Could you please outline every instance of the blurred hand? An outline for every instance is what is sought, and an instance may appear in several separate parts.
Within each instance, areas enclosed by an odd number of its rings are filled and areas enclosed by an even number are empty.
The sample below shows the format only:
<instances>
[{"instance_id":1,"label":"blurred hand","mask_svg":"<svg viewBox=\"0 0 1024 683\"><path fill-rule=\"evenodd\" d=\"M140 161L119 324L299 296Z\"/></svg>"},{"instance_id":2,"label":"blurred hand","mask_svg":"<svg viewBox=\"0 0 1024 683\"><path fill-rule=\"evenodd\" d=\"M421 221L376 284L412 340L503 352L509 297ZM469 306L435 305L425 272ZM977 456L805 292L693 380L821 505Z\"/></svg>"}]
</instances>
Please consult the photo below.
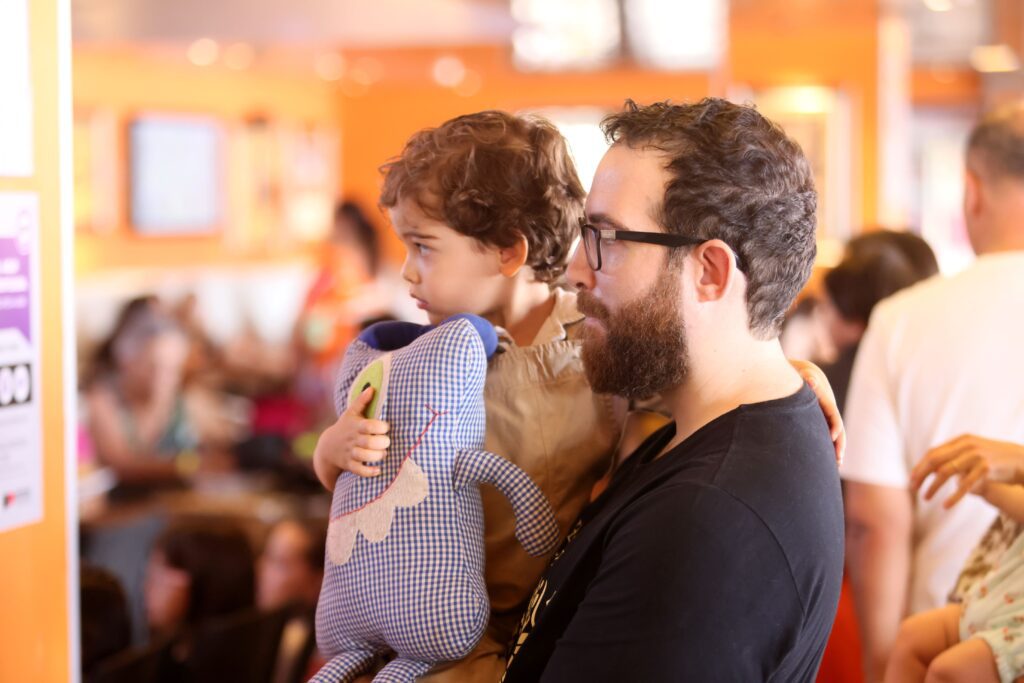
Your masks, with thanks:
<instances>
[{"instance_id":1,"label":"blurred hand","mask_svg":"<svg viewBox=\"0 0 1024 683\"><path fill-rule=\"evenodd\" d=\"M351 472L363 477L372 477L381 474L378 463L382 461L390 444L388 423L363 417L364 412L374 397L374 389L370 387L363 391L341 415L336 422L322 433L315 449L314 457L342 470Z\"/></svg>"},{"instance_id":2,"label":"blurred hand","mask_svg":"<svg viewBox=\"0 0 1024 683\"><path fill-rule=\"evenodd\" d=\"M934 475L930 486L924 494L925 500L930 500L941 487L954 475L960 479L956 492L944 502L944 507L949 508L956 504L968 493L983 495L987 482L1024 483L1024 446L1016 444L991 440L972 435L964 435L931 449L911 471L910 484L912 491L918 491L927 477Z\"/></svg>"},{"instance_id":3,"label":"blurred hand","mask_svg":"<svg viewBox=\"0 0 1024 683\"><path fill-rule=\"evenodd\" d=\"M839 411L834 393L823 371L816 365L808 361L790 360L791 365L795 368L815 393L828 424L836 455L837 464L841 466L846 447L846 438L845 427Z\"/></svg>"},{"instance_id":4,"label":"blurred hand","mask_svg":"<svg viewBox=\"0 0 1024 683\"><path fill-rule=\"evenodd\" d=\"M189 344L187 338L178 331L161 333L152 343L153 362L157 372L165 375L173 375L179 373L183 367L189 352Z\"/></svg>"}]
</instances>

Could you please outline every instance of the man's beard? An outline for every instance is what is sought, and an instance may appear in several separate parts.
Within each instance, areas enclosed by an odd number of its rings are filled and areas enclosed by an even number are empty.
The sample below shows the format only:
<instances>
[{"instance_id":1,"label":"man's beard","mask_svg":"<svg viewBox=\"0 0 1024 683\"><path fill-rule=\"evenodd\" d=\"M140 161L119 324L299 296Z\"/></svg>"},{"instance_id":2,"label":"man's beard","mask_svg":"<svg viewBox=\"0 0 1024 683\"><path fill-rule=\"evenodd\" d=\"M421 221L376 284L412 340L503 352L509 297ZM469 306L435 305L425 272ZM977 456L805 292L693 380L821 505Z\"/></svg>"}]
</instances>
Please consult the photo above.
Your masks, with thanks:
<instances>
[{"instance_id":1,"label":"man's beard","mask_svg":"<svg viewBox=\"0 0 1024 683\"><path fill-rule=\"evenodd\" d=\"M680 296L678 278L671 270L665 270L650 290L613 313L588 292L580 292L578 300L579 309L589 317L599 321L605 328L601 331L594 329L593 324L586 326L583 334L582 357L586 374L593 390L598 393L614 394L629 399L647 399L667 388L681 384L688 373L687 347L684 322L678 310Z\"/></svg>"}]
</instances>

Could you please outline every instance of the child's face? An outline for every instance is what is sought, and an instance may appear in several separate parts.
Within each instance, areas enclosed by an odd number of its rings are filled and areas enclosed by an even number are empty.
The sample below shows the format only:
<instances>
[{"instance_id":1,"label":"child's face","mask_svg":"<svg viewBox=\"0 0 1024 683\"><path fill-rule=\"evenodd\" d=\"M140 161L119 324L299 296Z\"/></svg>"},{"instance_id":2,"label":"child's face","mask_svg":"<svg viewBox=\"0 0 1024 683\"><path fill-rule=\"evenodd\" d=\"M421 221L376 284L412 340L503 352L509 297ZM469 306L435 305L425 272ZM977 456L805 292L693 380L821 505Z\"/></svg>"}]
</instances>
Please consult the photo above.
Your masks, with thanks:
<instances>
[{"instance_id":1,"label":"child's face","mask_svg":"<svg viewBox=\"0 0 1024 683\"><path fill-rule=\"evenodd\" d=\"M257 566L257 603L259 607L269 610L296 603L315 607L322 579L322 572L310 567L307 557L312 541L305 530L298 524L287 521L276 525L271 532Z\"/></svg>"},{"instance_id":2,"label":"child's face","mask_svg":"<svg viewBox=\"0 0 1024 683\"><path fill-rule=\"evenodd\" d=\"M468 313L488 317L502 305L502 293L510 280L501 271L501 250L459 233L442 222L427 216L414 201L404 198L390 211L391 222L406 248L406 256L401 275L410 285L410 295L416 300L418 307L426 311L431 324L436 324L453 314Z\"/></svg>"}]
</instances>

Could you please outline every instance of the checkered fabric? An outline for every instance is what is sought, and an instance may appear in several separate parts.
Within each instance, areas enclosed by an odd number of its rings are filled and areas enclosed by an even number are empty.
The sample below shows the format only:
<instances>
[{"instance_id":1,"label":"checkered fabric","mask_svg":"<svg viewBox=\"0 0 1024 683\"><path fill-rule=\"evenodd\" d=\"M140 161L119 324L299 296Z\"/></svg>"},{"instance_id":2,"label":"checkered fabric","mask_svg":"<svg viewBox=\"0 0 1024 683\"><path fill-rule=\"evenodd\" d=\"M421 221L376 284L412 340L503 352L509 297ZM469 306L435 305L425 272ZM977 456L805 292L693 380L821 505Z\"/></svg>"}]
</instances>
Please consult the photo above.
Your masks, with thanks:
<instances>
[{"instance_id":1,"label":"checkered fabric","mask_svg":"<svg viewBox=\"0 0 1024 683\"><path fill-rule=\"evenodd\" d=\"M381 540L371 541L358 532L349 559L340 565L326 560L324 580L316 616L317 646L330 660L312 681L319 683L353 680L381 652L392 650L398 655L374 680L412 682L436 663L461 659L473 649L486 628L490 609L484 578L483 518L478 483L492 483L509 498L517 518L517 537L528 551L539 556L552 550L558 538L557 522L545 497L527 475L511 463L482 449L485 425L483 392L488 350L495 346L493 327L476 316L456 316L396 350L374 348L367 343L388 337L369 330L349 346L340 371L336 398L339 411L344 411L352 384L366 366L389 351L392 355L389 380L379 419L389 422L391 442L378 477L362 478L345 472L338 478L332 503L332 525L358 510L364 513L390 489L407 457L426 473L429 488L425 500L409 507L396 507L388 534Z\"/></svg>"}]
</instances>

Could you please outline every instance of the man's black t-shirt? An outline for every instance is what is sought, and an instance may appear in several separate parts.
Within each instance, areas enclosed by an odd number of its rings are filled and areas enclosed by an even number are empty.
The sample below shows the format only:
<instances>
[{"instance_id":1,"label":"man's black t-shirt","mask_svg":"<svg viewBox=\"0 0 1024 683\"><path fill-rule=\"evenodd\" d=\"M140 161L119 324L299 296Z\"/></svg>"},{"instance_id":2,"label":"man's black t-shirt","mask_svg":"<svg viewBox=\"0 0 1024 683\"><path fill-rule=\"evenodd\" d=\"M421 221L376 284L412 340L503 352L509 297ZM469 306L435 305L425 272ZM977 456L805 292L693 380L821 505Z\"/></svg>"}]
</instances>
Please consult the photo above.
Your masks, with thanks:
<instances>
[{"instance_id":1,"label":"man's black t-shirt","mask_svg":"<svg viewBox=\"0 0 1024 683\"><path fill-rule=\"evenodd\" d=\"M781 683L813 681L835 616L843 568L843 511L833 446L815 396L806 385L798 393L782 399L740 407L712 421L660 458L655 457L674 436L674 424L655 433L626 461L604 495L587 508L538 585L513 644L505 682L564 681L771 681Z\"/></svg>"}]
</instances>

